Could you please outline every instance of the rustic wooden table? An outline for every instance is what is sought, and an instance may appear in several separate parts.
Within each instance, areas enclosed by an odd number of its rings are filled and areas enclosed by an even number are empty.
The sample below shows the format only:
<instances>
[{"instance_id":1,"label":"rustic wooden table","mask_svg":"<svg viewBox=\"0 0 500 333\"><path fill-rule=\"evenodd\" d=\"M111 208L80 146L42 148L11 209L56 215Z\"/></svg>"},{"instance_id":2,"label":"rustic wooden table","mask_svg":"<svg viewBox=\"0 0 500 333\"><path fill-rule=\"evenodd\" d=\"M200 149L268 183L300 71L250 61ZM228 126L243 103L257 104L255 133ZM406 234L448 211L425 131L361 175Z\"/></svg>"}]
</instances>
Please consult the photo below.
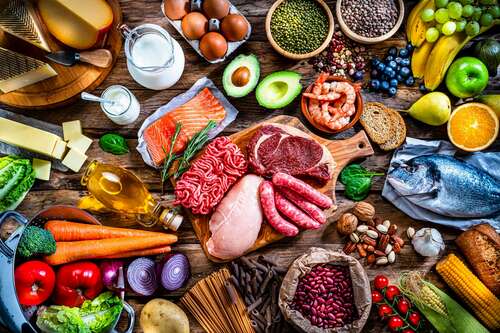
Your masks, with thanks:
<instances>
[{"instance_id":1,"label":"rustic wooden table","mask_svg":"<svg viewBox=\"0 0 500 333\"><path fill-rule=\"evenodd\" d=\"M190 88L193 83L201 77L208 76L220 89L222 73L227 62L211 65L204 61L169 24L161 12L159 0L121 0L124 22L132 27L144 23L154 23L166 28L183 47L186 58L185 71L180 81L172 88L162 91L147 90L135 83L128 73L123 49L110 75L94 93L98 94L109 85L122 84L132 90L142 105L139 119L134 124L121 127L114 124L103 114L97 104L80 101L66 107L54 110L29 111L15 110L20 113L58 125L65 121L81 119L85 134L95 141L88 153L89 158L126 167L136 173L156 196L161 196L159 172L145 165L136 150L138 130L144 119L175 96ZM311 82L315 75L311 65L306 62L297 63L283 58L272 49L266 38L264 27L265 16L273 0L231 0L250 21L253 29L251 39L235 53L256 54L260 60L262 77L276 70L292 69L304 74L303 84ZM86 191L80 184L81 174L64 173L53 170L50 182L37 182L19 208L20 212L30 217L43 208L56 204L74 205ZM313 245L331 249L341 249L345 241L337 233L333 216L328 224L318 230L305 232L293 239L286 239L259 250L255 254L274 255L282 265L286 265ZM192 268L192 277L187 286L175 292L156 295L176 302L195 282L221 267L209 261L205 256L189 222L185 222L178 232L179 240L174 249L188 255ZM227 127L224 134L229 134L242 130L255 123L280 114L300 116L299 99L283 110L269 111L259 107L253 93L244 98L230 100L240 113L235 121ZM432 280L440 282L432 269L438 258L424 258L416 254L411 246L405 246L393 265L378 268L374 267L365 268L370 279L381 272L395 280L403 270L421 270L427 272ZM380 196L385 177L376 177L372 191L367 200L375 205L378 215L398 225L401 234L410 226L417 228L436 225L412 220ZM407 109L421 94L416 87L400 87L395 98L387 98L379 94L363 92L365 101L379 101L397 109ZM132 153L122 156L115 156L102 151L97 144L99 136L111 131L119 133L125 136ZM405 117L409 137L424 139L447 139L445 126L431 127ZM375 154L360 163L366 167L377 172L386 172L392 154L383 152L374 144ZM369 47L373 54L383 55L389 46L402 46L406 44L403 29L396 36L385 42ZM134 221L124 219L117 214L101 216L101 221L107 225L134 226ZM460 231L449 228L437 226L444 236L448 252L456 248L453 241ZM137 319L143 305L152 298L140 297L131 293L126 298L137 311ZM364 332L378 332L384 329L373 314L365 327ZM341 211L350 204L342 195L344 186L337 183L337 196ZM194 318L190 317L191 332L204 332ZM338 135L339 139L351 136L361 128L358 124L355 128ZM488 87L498 91L498 79ZM415 2L407 0L407 13ZM328 1L330 8L335 9L335 1ZM137 321L135 332L141 332ZM494 149L499 150L498 139Z\"/></svg>"}]
</instances>

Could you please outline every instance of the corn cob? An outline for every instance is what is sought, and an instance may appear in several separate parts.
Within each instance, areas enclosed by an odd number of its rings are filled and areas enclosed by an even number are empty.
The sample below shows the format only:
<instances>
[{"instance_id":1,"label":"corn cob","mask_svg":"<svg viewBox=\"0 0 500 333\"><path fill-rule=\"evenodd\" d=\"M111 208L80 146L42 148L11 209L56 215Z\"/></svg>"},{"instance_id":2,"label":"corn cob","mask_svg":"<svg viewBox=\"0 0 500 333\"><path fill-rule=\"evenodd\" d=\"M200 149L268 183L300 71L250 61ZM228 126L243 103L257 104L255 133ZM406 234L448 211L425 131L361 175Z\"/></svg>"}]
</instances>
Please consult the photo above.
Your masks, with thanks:
<instances>
[{"instance_id":1,"label":"corn cob","mask_svg":"<svg viewBox=\"0 0 500 333\"><path fill-rule=\"evenodd\" d=\"M429 286L425 285L422 285L424 286L420 289L419 298L420 296L425 303L427 305L435 311L445 316L449 314L445 305L441 299Z\"/></svg>"},{"instance_id":2,"label":"corn cob","mask_svg":"<svg viewBox=\"0 0 500 333\"><path fill-rule=\"evenodd\" d=\"M436 266L436 269L448 285L472 310L477 316L489 329L494 330L500 329L500 316L497 315L500 313L500 300L476 277L456 255L450 254L439 262Z\"/></svg>"}]
</instances>

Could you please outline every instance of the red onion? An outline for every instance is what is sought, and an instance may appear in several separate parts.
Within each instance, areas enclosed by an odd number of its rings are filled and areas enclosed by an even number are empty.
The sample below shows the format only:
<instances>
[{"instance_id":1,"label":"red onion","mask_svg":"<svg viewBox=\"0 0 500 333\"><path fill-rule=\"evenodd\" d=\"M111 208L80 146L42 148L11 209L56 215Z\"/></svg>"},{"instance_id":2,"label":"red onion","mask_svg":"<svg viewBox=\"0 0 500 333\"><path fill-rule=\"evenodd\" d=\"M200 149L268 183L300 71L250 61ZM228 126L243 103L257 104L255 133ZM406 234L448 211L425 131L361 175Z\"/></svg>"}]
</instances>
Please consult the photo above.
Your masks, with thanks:
<instances>
[{"instance_id":1,"label":"red onion","mask_svg":"<svg viewBox=\"0 0 500 333\"><path fill-rule=\"evenodd\" d=\"M161 282L164 288L169 291L173 291L178 289L182 287L187 281L191 275L190 268L190 264L187 257L181 253L177 253L175 254L171 254L166 257L163 263L163 267L161 269Z\"/></svg>"},{"instance_id":2,"label":"red onion","mask_svg":"<svg viewBox=\"0 0 500 333\"><path fill-rule=\"evenodd\" d=\"M146 258L138 258L131 262L127 269L127 279L130 286L133 291L141 295L146 296L152 296L157 289L159 285L157 276L155 268L155 263L153 260Z\"/></svg>"},{"instance_id":3,"label":"red onion","mask_svg":"<svg viewBox=\"0 0 500 333\"><path fill-rule=\"evenodd\" d=\"M117 285L118 275L118 271L120 267L124 267L124 262L120 260L110 260L101 262L100 266L103 284L104 284L106 288L113 291L118 290Z\"/></svg>"}]
</instances>

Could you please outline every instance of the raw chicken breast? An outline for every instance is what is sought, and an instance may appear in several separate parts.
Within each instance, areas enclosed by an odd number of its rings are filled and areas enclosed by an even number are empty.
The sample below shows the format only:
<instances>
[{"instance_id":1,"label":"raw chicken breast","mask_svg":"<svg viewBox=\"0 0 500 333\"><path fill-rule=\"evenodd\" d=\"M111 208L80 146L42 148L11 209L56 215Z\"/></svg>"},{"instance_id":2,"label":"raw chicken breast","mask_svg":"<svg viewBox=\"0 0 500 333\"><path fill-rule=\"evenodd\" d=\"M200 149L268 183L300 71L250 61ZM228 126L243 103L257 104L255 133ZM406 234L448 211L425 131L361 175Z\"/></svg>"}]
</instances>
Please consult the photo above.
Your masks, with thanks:
<instances>
[{"instance_id":1,"label":"raw chicken breast","mask_svg":"<svg viewBox=\"0 0 500 333\"><path fill-rule=\"evenodd\" d=\"M259 233L263 219L263 214L261 209L258 191L259 186L263 179L258 176L250 174L245 176L235 184L218 205L209 222L209 228L211 233L211 237L207 242L208 251L211 255L221 259L231 259L243 255L255 242Z\"/></svg>"}]
</instances>

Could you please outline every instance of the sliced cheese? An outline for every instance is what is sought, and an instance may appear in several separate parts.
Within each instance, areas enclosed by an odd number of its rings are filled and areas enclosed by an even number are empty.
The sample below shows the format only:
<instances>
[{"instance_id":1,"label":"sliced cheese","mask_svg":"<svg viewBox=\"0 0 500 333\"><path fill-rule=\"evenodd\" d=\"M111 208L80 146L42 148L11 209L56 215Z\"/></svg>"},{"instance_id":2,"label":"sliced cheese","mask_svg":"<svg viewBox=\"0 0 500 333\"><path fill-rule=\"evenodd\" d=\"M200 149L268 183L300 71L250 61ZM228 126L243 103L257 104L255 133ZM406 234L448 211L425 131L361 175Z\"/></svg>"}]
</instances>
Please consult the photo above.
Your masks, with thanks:
<instances>
[{"instance_id":1,"label":"sliced cheese","mask_svg":"<svg viewBox=\"0 0 500 333\"><path fill-rule=\"evenodd\" d=\"M80 136L69 141L68 145L68 148L77 150L83 154L85 154L92 143L92 139L89 138L83 135L80 135Z\"/></svg>"},{"instance_id":2,"label":"sliced cheese","mask_svg":"<svg viewBox=\"0 0 500 333\"><path fill-rule=\"evenodd\" d=\"M0 141L12 145L17 146L30 151L46 155L52 157L57 143L63 139L52 133L4 118L0 118Z\"/></svg>"},{"instance_id":3,"label":"sliced cheese","mask_svg":"<svg viewBox=\"0 0 500 333\"><path fill-rule=\"evenodd\" d=\"M71 121L62 123L64 139L66 141L70 141L77 138L81 136L82 134L81 124L79 120L74 120L76 121Z\"/></svg>"},{"instance_id":4,"label":"sliced cheese","mask_svg":"<svg viewBox=\"0 0 500 333\"><path fill-rule=\"evenodd\" d=\"M61 159L62 159L66 151L67 143L61 140L57 140L56 144L52 153L52 157L60 160Z\"/></svg>"},{"instance_id":5,"label":"sliced cheese","mask_svg":"<svg viewBox=\"0 0 500 333\"><path fill-rule=\"evenodd\" d=\"M100 43L105 37L106 33L111 27L114 19L112 10L109 4L104 0L38 0L38 7L44 22L51 34L63 43L71 47L79 49L88 49Z\"/></svg>"},{"instance_id":6,"label":"sliced cheese","mask_svg":"<svg viewBox=\"0 0 500 333\"><path fill-rule=\"evenodd\" d=\"M75 149L70 149L61 163L70 169L75 172L79 172L81 168L85 162L87 158L88 157L84 154Z\"/></svg>"},{"instance_id":7,"label":"sliced cheese","mask_svg":"<svg viewBox=\"0 0 500 333\"><path fill-rule=\"evenodd\" d=\"M42 24L31 1L19 0L10 0L5 8L0 11L0 28L8 33L17 37L48 52L51 52Z\"/></svg>"},{"instance_id":8,"label":"sliced cheese","mask_svg":"<svg viewBox=\"0 0 500 333\"><path fill-rule=\"evenodd\" d=\"M41 61L0 47L0 91L7 93L41 81L57 75L50 65Z\"/></svg>"},{"instance_id":9,"label":"sliced cheese","mask_svg":"<svg viewBox=\"0 0 500 333\"><path fill-rule=\"evenodd\" d=\"M32 161L33 168L35 172L35 177L38 179L47 181L50 179L51 167L51 162L49 161L33 158L33 163Z\"/></svg>"}]
</instances>

